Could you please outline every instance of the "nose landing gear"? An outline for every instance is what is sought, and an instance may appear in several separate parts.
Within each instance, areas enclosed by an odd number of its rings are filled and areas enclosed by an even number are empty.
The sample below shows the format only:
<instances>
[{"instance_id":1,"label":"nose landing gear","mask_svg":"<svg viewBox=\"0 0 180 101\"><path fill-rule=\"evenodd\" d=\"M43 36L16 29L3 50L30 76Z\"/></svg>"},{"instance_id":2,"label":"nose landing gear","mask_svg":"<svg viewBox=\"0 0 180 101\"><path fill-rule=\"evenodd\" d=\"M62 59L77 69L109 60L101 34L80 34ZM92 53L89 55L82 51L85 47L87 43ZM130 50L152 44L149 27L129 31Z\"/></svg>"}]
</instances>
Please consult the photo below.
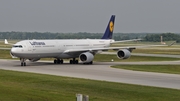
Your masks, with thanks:
<instances>
[{"instance_id":1,"label":"nose landing gear","mask_svg":"<svg viewBox=\"0 0 180 101\"><path fill-rule=\"evenodd\" d=\"M21 64L21 66L26 66L26 59L22 58L20 58Z\"/></svg>"}]
</instances>

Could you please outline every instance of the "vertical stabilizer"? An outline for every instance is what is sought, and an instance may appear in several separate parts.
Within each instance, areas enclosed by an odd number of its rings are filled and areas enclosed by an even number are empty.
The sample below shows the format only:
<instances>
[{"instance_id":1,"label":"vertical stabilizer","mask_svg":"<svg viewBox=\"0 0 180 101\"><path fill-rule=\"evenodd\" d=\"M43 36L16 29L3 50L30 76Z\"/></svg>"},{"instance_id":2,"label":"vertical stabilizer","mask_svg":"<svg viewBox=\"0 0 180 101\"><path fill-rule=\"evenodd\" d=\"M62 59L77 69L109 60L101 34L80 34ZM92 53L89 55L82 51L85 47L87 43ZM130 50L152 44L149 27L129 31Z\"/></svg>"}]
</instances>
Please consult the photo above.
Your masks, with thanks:
<instances>
[{"instance_id":1,"label":"vertical stabilizer","mask_svg":"<svg viewBox=\"0 0 180 101\"><path fill-rule=\"evenodd\" d=\"M114 28L115 16L116 15L112 15L109 22L105 32L102 38L100 39L112 39L113 32Z\"/></svg>"}]
</instances>

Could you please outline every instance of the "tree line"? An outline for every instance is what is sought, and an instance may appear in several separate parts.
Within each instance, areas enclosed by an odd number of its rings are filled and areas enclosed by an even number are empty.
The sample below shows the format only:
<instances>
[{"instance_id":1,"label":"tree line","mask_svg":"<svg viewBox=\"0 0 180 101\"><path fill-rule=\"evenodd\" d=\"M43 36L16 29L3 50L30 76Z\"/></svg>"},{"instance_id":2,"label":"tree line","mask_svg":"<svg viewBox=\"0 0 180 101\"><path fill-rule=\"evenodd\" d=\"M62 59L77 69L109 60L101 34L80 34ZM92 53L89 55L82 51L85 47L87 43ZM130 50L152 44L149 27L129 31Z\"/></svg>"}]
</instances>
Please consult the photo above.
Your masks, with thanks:
<instances>
[{"instance_id":1,"label":"tree line","mask_svg":"<svg viewBox=\"0 0 180 101\"><path fill-rule=\"evenodd\" d=\"M93 39L98 39L102 37L103 35L103 33L89 33L85 32L73 33L59 33L43 32L44 33L40 32L17 32L11 31L13 32L0 32L0 39L88 39L86 38ZM114 33L113 36L114 39L117 40L128 40L134 38L132 39L140 37L145 36L145 34L139 33Z\"/></svg>"},{"instance_id":2,"label":"tree line","mask_svg":"<svg viewBox=\"0 0 180 101\"><path fill-rule=\"evenodd\" d=\"M73 33L60 33L42 32L17 32L11 31L13 32L0 32L0 39L16 39L20 40L29 39L88 39L86 38L93 39L98 39L102 37L103 35L103 33L89 33L85 32ZM124 40L135 39L140 38L144 40L142 41L159 42L160 42L160 38L161 36L163 37L163 41L175 41L180 42L180 34L170 33L115 33L114 32L113 37L116 41L119 40Z\"/></svg>"},{"instance_id":3,"label":"tree line","mask_svg":"<svg viewBox=\"0 0 180 101\"><path fill-rule=\"evenodd\" d=\"M161 41L161 37L162 35L163 41L176 41L178 44L180 41L180 35L179 34L169 33L163 33L161 34L147 34L144 38L145 41L156 42L160 42Z\"/></svg>"}]
</instances>

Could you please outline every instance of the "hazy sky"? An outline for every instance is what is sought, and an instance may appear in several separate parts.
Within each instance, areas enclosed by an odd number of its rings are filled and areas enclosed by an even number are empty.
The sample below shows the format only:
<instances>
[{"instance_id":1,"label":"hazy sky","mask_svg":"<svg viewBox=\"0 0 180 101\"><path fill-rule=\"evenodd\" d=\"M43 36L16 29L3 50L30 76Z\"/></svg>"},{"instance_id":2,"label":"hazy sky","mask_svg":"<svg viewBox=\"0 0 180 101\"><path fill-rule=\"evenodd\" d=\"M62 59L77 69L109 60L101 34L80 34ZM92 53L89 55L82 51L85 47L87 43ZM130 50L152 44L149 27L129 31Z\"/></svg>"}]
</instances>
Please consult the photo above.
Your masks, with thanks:
<instances>
[{"instance_id":1,"label":"hazy sky","mask_svg":"<svg viewBox=\"0 0 180 101\"><path fill-rule=\"evenodd\" d=\"M32 32L36 31L41 32L81 32L104 33L106 27L111 15L113 14L116 15L115 26L114 32L171 32L175 32L180 33L180 0L0 0L0 31L21 31Z\"/></svg>"}]
</instances>

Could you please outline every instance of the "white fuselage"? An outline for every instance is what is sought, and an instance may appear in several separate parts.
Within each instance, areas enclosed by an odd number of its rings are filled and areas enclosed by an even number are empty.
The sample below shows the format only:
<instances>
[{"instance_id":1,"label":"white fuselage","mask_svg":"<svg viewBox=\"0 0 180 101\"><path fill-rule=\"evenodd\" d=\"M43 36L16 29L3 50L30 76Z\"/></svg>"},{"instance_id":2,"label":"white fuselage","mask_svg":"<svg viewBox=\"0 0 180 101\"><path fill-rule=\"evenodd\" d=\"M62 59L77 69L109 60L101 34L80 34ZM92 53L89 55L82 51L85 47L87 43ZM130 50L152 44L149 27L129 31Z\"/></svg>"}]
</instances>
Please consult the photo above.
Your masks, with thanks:
<instances>
[{"instance_id":1,"label":"white fuselage","mask_svg":"<svg viewBox=\"0 0 180 101\"><path fill-rule=\"evenodd\" d=\"M94 39L67 39L69 40L63 39L65 40L26 40L15 43L11 50L11 54L16 57L29 59L36 58L50 58L48 57L64 59L65 58L76 58L84 51L72 52L68 53L69 50L80 50L87 49L102 48L106 48L110 46L110 42L113 40Z\"/></svg>"}]
</instances>

